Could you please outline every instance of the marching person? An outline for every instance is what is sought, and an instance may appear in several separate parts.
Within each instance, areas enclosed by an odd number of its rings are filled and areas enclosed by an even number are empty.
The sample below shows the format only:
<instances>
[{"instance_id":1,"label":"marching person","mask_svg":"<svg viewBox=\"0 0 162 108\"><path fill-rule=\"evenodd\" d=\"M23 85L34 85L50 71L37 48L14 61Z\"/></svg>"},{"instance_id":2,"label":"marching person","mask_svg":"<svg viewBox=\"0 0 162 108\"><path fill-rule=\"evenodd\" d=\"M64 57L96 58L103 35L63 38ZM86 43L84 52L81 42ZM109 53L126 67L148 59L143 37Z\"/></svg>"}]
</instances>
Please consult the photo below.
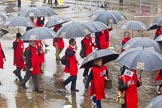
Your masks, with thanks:
<instances>
[{"instance_id":1,"label":"marching person","mask_svg":"<svg viewBox=\"0 0 162 108\"><path fill-rule=\"evenodd\" d=\"M131 39L130 34L130 33L126 31L125 33L124 31L124 37L122 41L122 46ZM123 52L125 50L121 48L121 52Z\"/></svg>"},{"instance_id":2,"label":"marching person","mask_svg":"<svg viewBox=\"0 0 162 108\"><path fill-rule=\"evenodd\" d=\"M141 86L142 85L142 81L140 78L139 81L136 73L136 70L132 71L127 68L125 68L125 72L123 73L122 71L122 75L119 77L118 82L118 86L119 84L118 89L123 93L125 90L125 102L126 103L122 104L122 108L138 108L138 98L137 87Z\"/></svg>"},{"instance_id":3,"label":"marching person","mask_svg":"<svg viewBox=\"0 0 162 108\"><path fill-rule=\"evenodd\" d=\"M159 26L156 31L155 34L154 40L159 36L162 34L162 26Z\"/></svg>"},{"instance_id":4,"label":"marching person","mask_svg":"<svg viewBox=\"0 0 162 108\"><path fill-rule=\"evenodd\" d=\"M54 38L53 41L53 45L56 49L56 60L60 60L59 54L61 53L64 48L64 43L63 38ZM53 30L56 32L63 26L60 24L58 25L56 25Z\"/></svg>"},{"instance_id":5,"label":"marching person","mask_svg":"<svg viewBox=\"0 0 162 108\"><path fill-rule=\"evenodd\" d=\"M71 82L71 91L80 92L78 91L80 90L76 89L76 83L78 71L78 62L76 58L76 53L75 55L76 51L74 50L77 50L76 41L75 39L70 39L69 42L69 47L66 49L65 54L65 55L67 62L64 69L64 72L70 73L70 75L67 79L63 81L63 85L65 89L65 86Z\"/></svg>"},{"instance_id":6,"label":"marching person","mask_svg":"<svg viewBox=\"0 0 162 108\"><path fill-rule=\"evenodd\" d=\"M97 107L97 108L101 108L101 99L105 98L105 91L104 93L105 85L105 80L106 80L110 79L108 77L108 71L105 65L104 67L102 63L102 58L98 58L100 59L96 59L94 62L94 65L91 70L89 77L91 82L90 89L90 95L92 98L93 103L95 103Z\"/></svg>"},{"instance_id":7,"label":"marching person","mask_svg":"<svg viewBox=\"0 0 162 108\"><path fill-rule=\"evenodd\" d=\"M21 72L21 70L25 68L24 59L23 58L24 44L23 40L21 38L21 34L19 33L16 34L16 39L13 43L14 55L14 66L16 66L16 69L12 72L18 77L19 81L22 81Z\"/></svg>"},{"instance_id":8,"label":"marching person","mask_svg":"<svg viewBox=\"0 0 162 108\"><path fill-rule=\"evenodd\" d=\"M37 75L40 74L40 63L38 53L39 53L36 47L36 45L35 41L29 41L29 45L25 50L24 54L26 62L26 73L23 80L22 81L21 86L25 89L27 89L26 84L26 82L30 79L31 75L33 80L34 86L34 88L36 92L42 93L42 92L39 88L38 84L38 80Z\"/></svg>"},{"instance_id":9,"label":"marching person","mask_svg":"<svg viewBox=\"0 0 162 108\"><path fill-rule=\"evenodd\" d=\"M84 38L83 39L81 42L81 49L82 55L81 53L82 58L87 57L91 52L92 54L93 48L92 49L93 46L92 39L90 34L88 35ZM89 68L85 68L83 75L84 78L87 79L88 75Z\"/></svg>"}]
</instances>

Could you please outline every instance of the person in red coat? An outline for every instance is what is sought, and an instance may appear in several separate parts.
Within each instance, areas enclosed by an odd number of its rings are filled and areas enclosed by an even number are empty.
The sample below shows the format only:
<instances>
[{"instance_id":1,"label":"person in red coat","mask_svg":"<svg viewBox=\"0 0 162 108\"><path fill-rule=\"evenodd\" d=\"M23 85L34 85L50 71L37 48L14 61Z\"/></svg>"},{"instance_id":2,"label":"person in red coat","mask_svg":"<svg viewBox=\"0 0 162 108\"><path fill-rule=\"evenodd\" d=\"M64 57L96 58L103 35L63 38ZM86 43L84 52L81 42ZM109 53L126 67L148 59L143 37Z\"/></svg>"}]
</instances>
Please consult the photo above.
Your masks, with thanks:
<instances>
[{"instance_id":1,"label":"person in red coat","mask_svg":"<svg viewBox=\"0 0 162 108\"><path fill-rule=\"evenodd\" d=\"M85 36L81 42L81 53L83 54L80 54L82 58L87 57L91 52L92 54L93 49L93 45L91 35L90 34L86 36L86 38ZM84 73L83 71L83 76L86 80L87 79L89 68L85 68Z\"/></svg>"},{"instance_id":2,"label":"person in red coat","mask_svg":"<svg viewBox=\"0 0 162 108\"><path fill-rule=\"evenodd\" d=\"M162 26L159 26L155 33L154 41L158 36L160 36L162 33Z\"/></svg>"},{"instance_id":3,"label":"person in red coat","mask_svg":"<svg viewBox=\"0 0 162 108\"><path fill-rule=\"evenodd\" d=\"M42 17L37 17L35 24L36 27L43 27L44 25L45 17L40 18Z\"/></svg>"},{"instance_id":4,"label":"person in red coat","mask_svg":"<svg viewBox=\"0 0 162 108\"><path fill-rule=\"evenodd\" d=\"M13 71L13 73L17 76L20 81L22 81L21 72L21 70L25 68L24 59L23 58L24 44L23 40L21 40L21 34L19 33L16 34L16 39L13 43L14 55L14 66L16 66L16 70Z\"/></svg>"},{"instance_id":5,"label":"person in red coat","mask_svg":"<svg viewBox=\"0 0 162 108\"><path fill-rule=\"evenodd\" d=\"M91 72L89 76L91 82L90 89L90 96L92 97L92 101L95 103L96 103L97 108L101 108L101 99L105 98L105 91L104 93L105 85L105 80L108 80L108 72L106 66L103 66L102 63L102 58L98 58L100 59L96 59L94 62L95 65L92 67Z\"/></svg>"},{"instance_id":6,"label":"person in red coat","mask_svg":"<svg viewBox=\"0 0 162 108\"><path fill-rule=\"evenodd\" d=\"M76 83L78 71L78 62L76 58L76 53L75 55L76 51L74 50L77 50L76 42L75 39L70 39L69 42L70 45L69 46L66 50L65 53L65 55L67 62L64 69L64 72L70 73L70 75L67 79L63 81L63 85L65 89L65 86L71 82L72 82L71 85L71 90L74 91L78 92L80 90L76 89Z\"/></svg>"},{"instance_id":7,"label":"person in red coat","mask_svg":"<svg viewBox=\"0 0 162 108\"><path fill-rule=\"evenodd\" d=\"M61 53L64 47L64 43L63 38L54 38L53 41L53 45L56 49L56 60L60 60L59 54ZM53 30L56 32L63 26L60 24L58 25L56 25Z\"/></svg>"},{"instance_id":8,"label":"person in red coat","mask_svg":"<svg viewBox=\"0 0 162 108\"><path fill-rule=\"evenodd\" d=\"M162 69L159 69L158 71L158 75L156 76L155 81L157 81L162 80ZM157 93L160 94L161 93L160 90L162 86L162 84L161 84L157 86Z\"/></svg>"},{"instance_id":9,"label":"person in red coat","mask_svg":"<svg viewBox=\"0 0 162 108\"><path fill-rule=\"evenodd\" d=\"M26 82L30 79L31 75L33 80L34 86L34 88L36 92L42 93L42 92L39 88L38 84L38 80L37 75L41 73L40 70L40 62L38 52L39 54L37 47L36 49L36 45L35 41L29 41L29 45L25 50L24 57L25 55L26 65L26 73L23 80L22 81L21 86L25 89L27 89L26 84Z\"/></svg>"},{"instance_id":10,"label":"person in red coat","mask_svg":"<svg viewBox=\"0 0 162 108\"><path fill-rule=\"evenodd\" d=\"M122 41L122 46L131 39L130 37L130 33L126 31L125 33L124 31L124 37ZM121 52L123 52L125 50L121 48Z\"/></svg>"},{"instance_id":11,"label":"person in red coat","mask_svg":"<svg viewBox=\"0 0 162 108\"><path fill-rule=\"evenodd\" d=\"M95 36L96 45L98 49L98 50L103 49L107 49L109 47L110 41L109 31L110 31L113 29L111 28L104 30L100 32L96 32L95 34L96 38Z\"/></svg>"},{"instance_id":12,"label":"person in red coat","mask_svg":"<svg viewBox=\"0 0 162 108\"><path fill-rule=\"evenodd\" d=\"M43 73L42 69L41 68L42 63L46 62L45 61L45 55L43 49L43 44L41 40L37 41L39 40L35 41L36 45L37 50L38 48L38 53L40 64L41 73Z\"/></svg>"},{"instance_id":13,"label":"person in red coat","mask_svg":"<svg viewBox=\"0 0 162 108\"><path fill-rule=\"evenodd\" d=\"M4 61L6 61L5 55L3 50L2 47L1 42L0 44L0 69L3 69L4 68L3 64L4 66Z\"/></svg>"},{"instance_id":14,"label":"person in red coat","mask_svg":"<svg viewBox=\"0 0 162 108\"><path fill-rule=\"evenodd\" d=\"M138 108L138 98L137 87L141 86L142 84L142 80L140 79L139 81L136 73L136 70L132 71L128 69L126 69L124 73L119 77L118 82L118 86L119 84L118 88L121 92L125 91L125 104L122 104L122 108Z\"/></svg>"}]
</instances>

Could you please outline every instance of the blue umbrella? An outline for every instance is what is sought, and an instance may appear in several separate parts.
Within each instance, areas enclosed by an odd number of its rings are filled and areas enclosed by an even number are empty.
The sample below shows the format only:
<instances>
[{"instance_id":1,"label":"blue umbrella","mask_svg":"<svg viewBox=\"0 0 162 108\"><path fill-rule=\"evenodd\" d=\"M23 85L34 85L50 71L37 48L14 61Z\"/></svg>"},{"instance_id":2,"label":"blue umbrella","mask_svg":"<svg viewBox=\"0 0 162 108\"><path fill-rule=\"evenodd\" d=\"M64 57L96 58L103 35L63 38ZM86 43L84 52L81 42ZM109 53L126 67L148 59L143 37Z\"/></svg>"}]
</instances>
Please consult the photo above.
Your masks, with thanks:
<instances>
[{"instance_id":1,"label":"blue umbrella","mask_svg":"<svg viewBox=\"0 0 162 108\"><path fill-rule=\"evenodd\" d=\"M52 30L46 27L36 27L38 28L31 29L24 33L22 37L23 40L38 40L51 39L55 38L55 32Z\"/></svg>"},{"instance_id":2,"label":"blue umbrella","mask_svg":"<svg viewBox=\"0 0 162 108\"><path fill-rule=\"evenodd\" d=\"M92 22L85 23L85 25L86 25L94 32L99 32L104 30L108 28L108 26L101 22L96 21L92 21Z\"/></svg>"},{"instance_id":3,"label":"blue umbrella","mask_svg":"<svg viewBox=\"0 0 162 108\"><path fill-rule=\"evenodd\" d=\"M162 15L158 17L153 20L149 26L149 30L157 29L159 27L157 26L162 26Z\"/></svg>"},{"instance_id":4,"label":"blue umbrella","mask_svg":"<svg viewBox=\"0 0 162 108\"><path fill-rule=\"evenodd\" d=\"M54 16L50 18L48 22L47 22L45 26L50 28L51 27L55 26L56 25L61 24L66 22L71 21L71 19L67 17L63 16Z\"/></svg>"},{"instance_id":5,"label":"blue umbrella","mask_svg":"<svg viewBox=\"0 0 162 108\"><path fill-rule=\"evenodd\" d=\"M79 68L89 68L95 65L93 65L94 63L93 62L95 59L102 58L102 60L103 64L104 64L113 60L117 60L115 59L120 55L118 53L112 50L106 49L102 49L104 50L99 50L92 53L87 56L82 63L81 67Z\"/></svg>"},{"instance_id":6,"label":"blue umbrella","mask_svg":"<svg viewBox=\"0 0 162 108\"><path fill-rule=\"evenodd\" d=\"M129 49L120 54L120 55L117 60L120 63L130 69L137 69L143 71L152 71L150 72L160 69L162 69L162 56L158 53L155 51L149 49L141 48L133 48Z\"/></svg>"},{"instance_id":7,"label":"blue umbrella","mask_svg":"<svg viewBox=\"0 0 162 108\"><path fill-rule=\"evenodd\" d=\"M0 37L3 37L6 33L7 35L8 31L1 29L0 30Z\"/></svg>"},{"instance_id":8,"label":"blue umbrella","mask_svg":"<svg viewBox=\"0 0 162 108\"><path fill-rule=\"evenodd\" d=\"M84 24L77 22L72 22L68 24L67 24L59 29L59 30L56 35L56 36L61 38L65 38L69 39L70 38L85 37L87 35L91 34L92 33L91 29Z\"/></svg>"},{"instance_id":9,"label":"blue umbrella","mask_svg":"<svg viewBox=\"0 0 162 108\"><path fill-rule=\"evenodd\" d=\"M160 95L156 97L152 99L151 99L146 108L162 108L162 95Z\"/></svg>"},{"instance_id":10,"label":"blue umbrella","mask_svg":"<svg viewBox=\"0 0 162 108\"><path fill-rule=\"evenodd\" d=\"M153 48L155 51L160 52L161 50L159 44L154 40L150 39L146 37L134 37L136 38L131 38L128 42L123 45L122 48L126 50L127 49L141 47L149 48Z\"/></svg>"},{"instance_id":11,"label":"blue umbrella","mask_svg":"<svg viewBox=\"0 0 162 108\"><path fill-rule=\"evenodd\" d=\"M52 8L46 6L43 6L39 7L35 7L38 9L44 13L45 13L46 16L50 16L57 15Z\"/></svg>"}]
</instances>

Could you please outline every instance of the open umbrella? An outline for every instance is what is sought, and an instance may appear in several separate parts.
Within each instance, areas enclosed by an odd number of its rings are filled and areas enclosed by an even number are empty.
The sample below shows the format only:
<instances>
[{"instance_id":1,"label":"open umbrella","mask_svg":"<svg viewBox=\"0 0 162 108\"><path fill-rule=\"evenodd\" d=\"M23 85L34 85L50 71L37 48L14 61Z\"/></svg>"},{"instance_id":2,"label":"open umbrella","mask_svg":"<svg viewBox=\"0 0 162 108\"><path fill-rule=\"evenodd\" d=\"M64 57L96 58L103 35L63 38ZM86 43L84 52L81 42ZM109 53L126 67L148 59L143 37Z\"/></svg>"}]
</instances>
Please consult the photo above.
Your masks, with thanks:
<instances>
[{"instance_id":1,"label":"open umbrella","mask_svg":"<svg viewBox=\"0 0 162 108\"><path fill-rule=\"evenodd\" d=\"M101 22L97 21L94 21L90 22L84 24L86 25L94 32L99 32L108 28L108 26Z\"/></svg>"},{"instance_id":2,"label":"open umbrella","mask_svg":"<svg viewBox=\"0 0 162 108\"><path fill-rule=\"evenodd\" d=\"M56 25L61 24L66 22L71 21L71 19L67 17L63 16L53 16L53 18L52 16L48 22L47 22L45 26L50 28L51 27L55 26Z\"/></svg>"},{"instance_id":3,"label":"open umbrella","mask_svg":"<svg viewBox=\"0 0 162 108\"><path fill-rule=\"evenodd\" d=\"M22 37L23 40L38 40L51 39L55 38L55 34L54 31L46 27L36 27L38 28L31 29L24 33Z\"/></svg>"},{"instance_id":4,"label":"open umbrella","mask_svg":"<svg viewBox=\"0 0 162 108\"><path fill-rule=\"evenodd\" d=\"M6 17L4 15L0 14L0 22L6 20Z\"/></svg>"},{"instance_id":5,"label":"open umbrella","mask_svg":"<svg viewBox=\"0 0 162 108\"><path fill-rule=\"evenodd\" d=\"M162 15L158 17L153 20L149 26L149 30L157 29L158 26L162 26Z\"/></svg>"},{"instance_id":6,"label":"open umbrella","mask_svg":"<svg viewBox=\"0 0 162 108\"><path fill-rule=\"evenodd\" d=\"M52 8L46 6L43 6L39 7L35 7L38 9L44 13L45 13L46 16L50 16L57 15Z\"/></svg>"},{"instance_id":7,"label":"open umbrella","mask_svg":"<svg viewBox=\"0 0 162 108\"><path fill-rule=\"evenodd\" d=\"M69 39L70 38L85 37L87 35L92 33L91 29L85 25L81 23L77 22L72 22L68 24L67 24L59 29L59 30L56 35L56 36L61 38L65 38Z\"/></svg>"},{"instance_id":8,"label":"open umbrella","mask_svg":"<svg viewBox=\"0 0 162 108\"><path fill-rule=\"evenodd\" d=\"M98 10L94 12L88 17L92 18L92 20L101 22L107 25L112 24L117 24L119 20L113 13L107 10Z\"/></svg>"},{"instance_id":9,"label":"open umbrella","mask_svg":"<svg viewBox=\"0 0 162 108\"><path fill-rule=\"evenodd\" d=\"M123 65L130 69L137 69L143 71L152 71L150 72L160 69L162 69L162 56L158 53L155 51L143 48L132 48L130 49L129 49L120 54L117 60L119 62Z\"/></svg>"},{"instance_id":10,"label":"open umbrella","mask_svg":"<svg viewBox=\"0 0 162 108\"><path fill-rule=\"evenodd\" d=\"M127 21L119 26L118 28L122 30L147 30L147 26L142 22L134 20L129 20L131 21Z\"/></svg>"},{"instance_id":11,"label":"open umbrella","mask_svg":"<svg viewBox=\"0 0 162 108\"><path fill-rule=\"evenodd\" d=\"M162 42L162 35L160 35L154 40L158 42Z\"/></svg>"},{"instance_id":12,"label":"open umbrella","mask_svg":"<svg viewBox=\"0 0 162 108\"><path fill-rule=\"evenodd\" d=\"M162 95L160 95L156 97L152 99L151 99L146 108L161 108L162 106Z\"/></svg>"},{"instance_id":13,"label":"open umbrella","mask_svg":"<svg viewBox=\"0 0 162 108\"><path fill-rule=\"evenodd\" d=\"M20 16L27 17L40 17L45 16L47 15L43 12L45 11L42 11L35 7L29 7L31 8L27 8L20 11Z\"/></svg>"},{"instance_id":14,"label":"open umbrella","mask_svg":"<svg viewBox=\"0 0 162 108\"><path fill-rule=\"evenodd\" d=\"M122 13L116 10L107 10L110 11L113 15L117 16L116 17L119 21L127 19L127 17Z\"/></svg>"},{"instance_id":15,"label":"open umbrella","mask_svg":"<svg viewBox=\"0 0 162 108\"><path fill-rule=\"evenodd\" d=\"M104 64L111 61L116 59L119 55L118 53L112 50L106 49L102 49L104 50L99 50L92 53L87 56L82 63L81 67L79 68L89 68L93 66L93 61L98 58L102 58L103 62L103 64Z\"/></svg>"},{"instance_id":16,"label":"open umbrella","mask_svg":"<svg viewBox=\"0 0 162 108\"><path fill-rule=\"evenodd\" d=\"M146 37L134 37L136 38L131 38L128 42L123 45L122 48L126 50L126 49L133 48L142 47L149 48L153 48L155 51L160 52L161 51L160 48L159 44L154 40L150 39Z\"/></svg>"},{"instance_id":17,"label":"open umbrella","mask_svg":"<svg viewBox=\"0 0 162 108\"><path fill-rule=\"evenodd\" d=\"M0 29L0 37L2 37L6 34L9 32L3 29Z\"/></svg>"}]
</instances>

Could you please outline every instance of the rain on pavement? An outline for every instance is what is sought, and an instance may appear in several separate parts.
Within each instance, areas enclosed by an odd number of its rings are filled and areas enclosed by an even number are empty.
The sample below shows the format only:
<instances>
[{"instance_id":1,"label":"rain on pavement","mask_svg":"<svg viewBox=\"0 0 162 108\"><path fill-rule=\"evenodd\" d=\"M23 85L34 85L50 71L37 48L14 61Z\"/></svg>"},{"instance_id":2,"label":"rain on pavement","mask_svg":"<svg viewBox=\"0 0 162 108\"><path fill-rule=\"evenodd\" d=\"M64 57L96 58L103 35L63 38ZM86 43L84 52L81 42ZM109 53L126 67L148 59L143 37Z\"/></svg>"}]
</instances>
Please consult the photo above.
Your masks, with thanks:
<instances>
[{"instance_id":1,"label":"rain on pavement","mask_svg":"<svg viewBox=\"0 0 162 108\"><path fill-rule=\"evenodd\" d=\"M63 67L60 62L55 60L55 50L52 44L52 40L46 40L47 45L51 45L46 49L48 50L45 56L46 61L43 66L44 74L39 76L39 81L40 87L44 92L43 94L39 94L33 91L32 80L27 83L28 90L25 90L18 85L21 84L17 81L13 71L15 68L13 65L13 56L12 43L16 33L17 29L9 27L10 28L6 29L11 31L7 35L0 39L2 43L3 48L6 55L7 60L5 63L5 68L2 70L0 70L0 80L2 84L0 87L0 108L66 108L66 106L72 105L73 108L92 108L91 100L87 92L84 88L84 81L82 76L83 70L80 68L77 81L77 87L80 91L77 93L63 92L57 90L62 88L62 80L69 76L63 72ZM123 12L130 19L137 19L144 22L144 23L149 24L151 20L162 13L162 0L124 0L124 4L119 6L118 0L105 0L108 4L107 9L118 9ZM79 1L79 5L73 5L73 0L64 0L65 3L70 6L69 8L57 9L54 8L54 11L60 15L64 15L70 17L75 20L83 22L89 21L88 15L93 11L97 9L97 4L93 3L91 7L89 5L90 2L87 2L85 7L83 0ZM152 73L142 73L143 86L138 89L139 97L139 108L145 108L148 101L153 97L157 96L156 89L156 84L154 80L156 72ZM115 103L115 98L117 91L117 79L119 75L120 64L116 62L112 62L108 64L109 70L111 77L110 77L113 81L113 89L106 89L107 98L102 101L103 108L120 108L119 104ZM5 15L4 10L8 9L12 11L11 13L7 13L7 16L18 15L19 10L16 6L15 0L0 0L0 12ZM111 47L114 47L114 50L120 51L121 40L123 35L123 31L115 29L116 25L113 25L114 30L110 32L111 36ZM143 32L138 31L133 33L134 36L139 36L143 35L152 39L155 31ZM29 0L22 0L22 9L31 6L31 1ZM36 2L32 2L36 5L42 5L42 1L38 0ZM81 64L82 60L79 56L79 50L78 48L77 57L80 64ZM80 49L80 42L81 38L77 38L77 43ZM66 47L68 44L68 40L65 39ZM60 56L63 56L64 52L63 50ZM25 29L22 28L21 31L23 33ZM65 87L69 90L70 86ZM25 72L22 72L24 77ZM13 8L7 8L11 6ZM91 8L91 9L86 8Z\"/></svg>"}]
</instances>

